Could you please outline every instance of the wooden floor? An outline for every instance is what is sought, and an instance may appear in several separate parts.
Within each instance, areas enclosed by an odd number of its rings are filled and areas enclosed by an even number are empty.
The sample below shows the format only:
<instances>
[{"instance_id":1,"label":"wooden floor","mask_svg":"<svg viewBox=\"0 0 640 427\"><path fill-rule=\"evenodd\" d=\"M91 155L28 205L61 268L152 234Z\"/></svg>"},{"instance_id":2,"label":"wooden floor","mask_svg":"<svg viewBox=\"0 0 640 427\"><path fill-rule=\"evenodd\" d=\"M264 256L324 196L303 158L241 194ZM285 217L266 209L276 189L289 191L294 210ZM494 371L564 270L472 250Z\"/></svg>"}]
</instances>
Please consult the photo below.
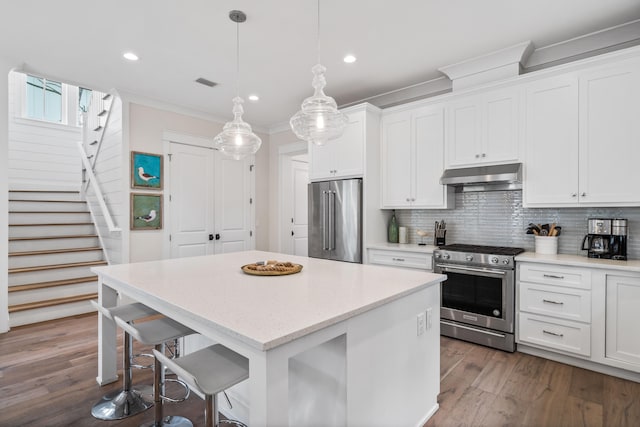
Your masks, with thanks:
<instances>
[{"instance_id":1,"label":"wooden floor","mask_svg":"<svg viewBox=\"0 0 640 427\"><path fill-rule=\"evenodd\" d=\"M608 376L519 353L512 354L442 337L441 342L441 392L439 397L440 409L424 427L449 426L604 426L640 426L640 384ZM153 419L153 409L126 420L108 422L92 419L89 408L104 394L120 387L119 382L100 388L95 381L97 370L97 316L88 315L17 328L0 335L0 426L91 426L116 427L135 426ZM180 414L188 417L197 425L203 425L203 401L193 395L186 402L166 406L166 414ZM152 384L152 372L134 370L134 384ZM135 351L144 349L135 344Z\"/></svg>"}]
</instances>

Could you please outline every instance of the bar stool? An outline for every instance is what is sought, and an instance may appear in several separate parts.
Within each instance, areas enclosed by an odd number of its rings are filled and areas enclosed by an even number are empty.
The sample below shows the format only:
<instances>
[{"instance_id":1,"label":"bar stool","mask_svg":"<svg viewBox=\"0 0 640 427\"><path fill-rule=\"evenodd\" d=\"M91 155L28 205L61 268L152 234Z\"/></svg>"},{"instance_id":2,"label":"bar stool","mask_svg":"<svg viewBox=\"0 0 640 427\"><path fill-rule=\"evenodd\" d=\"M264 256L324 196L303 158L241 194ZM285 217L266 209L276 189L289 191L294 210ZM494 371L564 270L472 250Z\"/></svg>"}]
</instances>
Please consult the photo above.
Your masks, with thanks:
<instances>
[{"instance_id":1,"label":"bar stool","mask_svg":"<svg viewBox=\"0 0 640 427\"><path fill-rule=\"evenodd\" d=\"M193 330L169 318L163 318L135 324L128 323L122 318L114 316L117 325L142 344L155 346L154 353L161 354L164 352L164 343L179 338L195 333ZM162 393L164 372L161 364L156 356L154 367L154 421L143 425L150 427L193 427L192 422L185 417L177 416L163 416Z\"/></svg>"},{"instance_id":2,"label":"bar stool","mask_svg":"<svg viewBox=\"0 0 640 427\"><path fill-rule=\"evenodd\" d=\"M175 359L171 359L154 349L155 358L180 377L193 389L205 395L205 427L218 427L220 423L219 419L217 399L217 394L249 377L248 359L220 344L216 344ZM221 422L247 427L242 423L232 420L224 420Z\"/></svg>"},{"instance_id":3,"label":"bar stool","mask_svg":"<svg viewBox=\"0 0 640 427\"><path fill-rule=\"evenodd\" d=\"M121 390L117 390L102 397L92 408L91 413L93 417L103 420L116 420L126 418L137 414L153 406L152 402L146 400L142 397L140 392L132 388L132 340L130 335L125 330L124 334L123 357L123 385ZM92 305L107 318L113 320L116 315L128 323L159 313L141 303L135 303L114 307L107 308L102 306L95 301L91 301Z\"/></svg>"}]
</instances>

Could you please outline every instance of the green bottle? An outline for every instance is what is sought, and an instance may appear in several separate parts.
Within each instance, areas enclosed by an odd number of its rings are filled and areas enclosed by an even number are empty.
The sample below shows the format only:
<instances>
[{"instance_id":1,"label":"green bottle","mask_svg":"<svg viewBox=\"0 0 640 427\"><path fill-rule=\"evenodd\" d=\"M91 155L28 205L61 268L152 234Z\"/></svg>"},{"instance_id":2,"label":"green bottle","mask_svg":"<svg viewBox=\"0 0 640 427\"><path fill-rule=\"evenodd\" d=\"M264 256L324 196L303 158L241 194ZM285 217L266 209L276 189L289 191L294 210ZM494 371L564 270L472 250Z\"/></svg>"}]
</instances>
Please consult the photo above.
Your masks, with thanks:
<instances>
[{"instance_id":1,"label":"green bottle","mask_svg":"<svg viewBox=\"0 0 640 427\"><path fill-rule=\"evenodd\" d=\"M389 222L388 231L388 242L393 243L398 243L399 241L399 230L398 225L395 214L395 209Z\"/></svg>"}]
</instances>

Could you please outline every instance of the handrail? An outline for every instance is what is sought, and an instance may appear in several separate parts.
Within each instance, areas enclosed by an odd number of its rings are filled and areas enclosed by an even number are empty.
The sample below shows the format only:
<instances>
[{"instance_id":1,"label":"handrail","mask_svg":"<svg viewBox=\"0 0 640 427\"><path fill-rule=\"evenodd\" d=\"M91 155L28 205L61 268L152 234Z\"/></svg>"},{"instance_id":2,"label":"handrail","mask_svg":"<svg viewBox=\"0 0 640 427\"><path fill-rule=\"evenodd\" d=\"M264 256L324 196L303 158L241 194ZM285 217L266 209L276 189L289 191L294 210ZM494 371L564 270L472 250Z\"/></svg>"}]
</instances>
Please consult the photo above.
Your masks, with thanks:
<instances>
[{"instance_id":1,"label":"handrail","mask_svg":"<svg viewBox=\"0 0 640 427\"><path fill-rule=\"evenodd\" d=\"M110 232L119 232L123 230L116 226L107 207L103 196L92 169L91 164L83 147L82 141L77 143L80 155L86 173L88 176L87 182L91 184L107 225Z\"/></svg>"}]
</instances>

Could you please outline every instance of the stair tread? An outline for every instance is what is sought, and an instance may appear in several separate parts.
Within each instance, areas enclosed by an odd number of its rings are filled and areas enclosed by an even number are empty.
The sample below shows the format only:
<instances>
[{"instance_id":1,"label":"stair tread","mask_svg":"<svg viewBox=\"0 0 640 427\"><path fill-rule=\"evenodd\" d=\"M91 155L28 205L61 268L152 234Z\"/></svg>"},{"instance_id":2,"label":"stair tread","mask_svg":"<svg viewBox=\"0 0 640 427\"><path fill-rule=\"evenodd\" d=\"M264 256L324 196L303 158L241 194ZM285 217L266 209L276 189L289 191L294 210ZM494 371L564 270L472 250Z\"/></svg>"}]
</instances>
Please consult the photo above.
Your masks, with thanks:
<instances>
[{"instance_id":1,"label":"stair tread","mask_svg":"<svg viewBox=\"0 0 640 427\"><path fill-rule=\"evenodd\" d=\"M72 226L77 225L95 225L91 222L83 222L79 223L47 223L19 224L9 224L9 226L15 226L19 227L24 226Z\"/></svg>"},{"instance_id":2,"label":"stair tread","mask_svg":"<svg viewBox=\"0 0 640 427\"><path fill-rule=\"evenodd\" d=\"M52 236L30 237L15 237L9 238L9 242L16 241L21 241L44 240L58 239L79 238L96 238L99 236L95 234L89 234L87 235L66 235Z\"/></svg>"},{"instance_id":3,"label":"stair tread","mask_svg":"<svg viewBox=\"0 0 640 427\"><path fill-rule=\"evenodd\" d=\"M76 302L85 301L98 298L98 293L92 293L90 294L85 294L69 297L57 298L44 301L35 302L20 304L9 306L9 313L11 313L33 309L47 307L69 303Z\"/></svg>"},{"instance_id":4,"label":"stair tread","mask_svg":"<svg viewBox=\"0 0 640 427\"><path fill-rule=\"evenodd\" d=\"M104 109L99 113L96 115L99 117L101 117L107 114L107 110L105 109Z\"/></svg>"},{"instance_id":5,"label":"stair tread","mask_svg":"<svg viewBox=\"0 0 640 427\"><path fill-rule=\"evenodd\" d=\"M47 270L52 269L67 268L88 266L92 266L107 265L107 261L87 261L83 262L58 264L38 266L32 267L23 267L7 269L9 274L13 273L17 273L37 271Z\"/></svg>"},{"instance_id":6,"label":"stair tread","mask_svg":"<svg viewBox=\"0 0 640 427\"><path fill-rule=\"evenodd\" d=\"M89 211L34 211L10 210L9 213L22 213L31 214L40 213L47 214L51 213L58 214L88 214L91 212Z\"/></svg>"},{"instance_id":7,"label":"stair tread","mask_svg":"<svg viewBox=\"0 0 640 427\"><path fill-rule=\"evenodd\" d=\"M37 255L56 254L63 253L84 252L102 250L102 247L86 247L82 248L76 248L58 249L44 250L32 251L16 252L12 252L7 255L11 256L20 256Z\"/></svg>"},{"instance_id":8,"label":"stair tread","mask_svg":"<svg viewBox=\"0 0 640 427\"><path fill-rule=\"evenodd\" d=\"M60 286L97 281L98 277L99 276L94 275L88 276L70 279L65 279L52 281L42 282L36 282L27 284L8 286L8 292L17 292L37 289L41 289Z\"/></svg>"},{"instance_id":9,"label":"stair tread","mask_svg":"<svg viewBox=\"0 0 640 427\"><path fill-rule=\"evenodd\" d=\"M25 190L16 189L12 190L9 190L9 193L21 192L30 193L72 193L79 194L80 192L76 190Z\"/></svg>"},{"instance_id":10,"label":"stair tread","mask_svg":"<svg viewBox=\"0 0 640 427\"><path fill-rule=\"evenodd\" d=\"M86 203L86 201L78 200L45 200L23 199L10 199L7 201L12 202L28 202L49 203Z\"/></svg>"}]
</instances>

